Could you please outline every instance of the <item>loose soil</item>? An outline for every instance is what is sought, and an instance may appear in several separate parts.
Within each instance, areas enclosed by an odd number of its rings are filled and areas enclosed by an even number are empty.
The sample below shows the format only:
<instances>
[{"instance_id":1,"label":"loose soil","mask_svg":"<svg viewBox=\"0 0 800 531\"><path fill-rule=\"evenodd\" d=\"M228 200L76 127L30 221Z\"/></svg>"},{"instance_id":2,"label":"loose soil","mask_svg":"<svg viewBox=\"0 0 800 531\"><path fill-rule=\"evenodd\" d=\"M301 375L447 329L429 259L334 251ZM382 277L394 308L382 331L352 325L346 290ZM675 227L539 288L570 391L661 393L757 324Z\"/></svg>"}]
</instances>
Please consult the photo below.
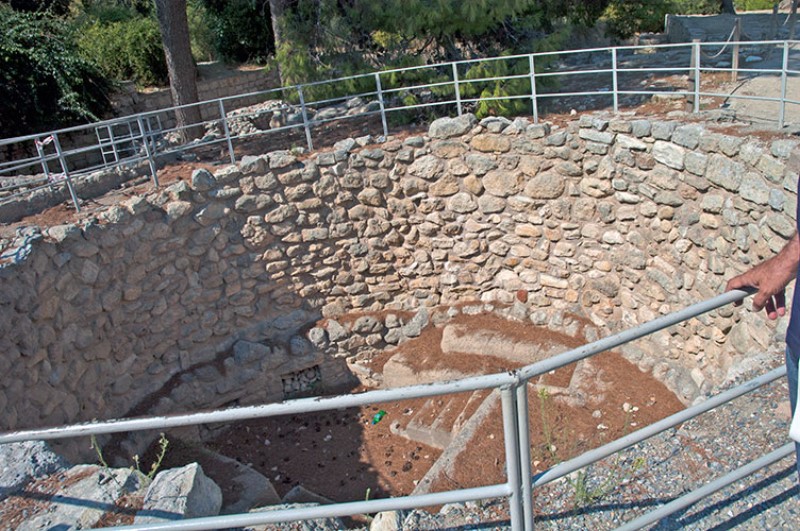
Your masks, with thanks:
<instances>
[{"instance_id":1,"label":"loose soil","mask_svg":"<svg viewBox=\"0 0 800 531\"><path fill-rule=\"evenodd\" d=\"M281 497L297 484L334 501L354 501L410 494L440 455L442 451L394 434L390 427L394 422L404 423L426 403L424 398L334 411L277 417L237 424L206 444L218 452L251 466L270 479ZM606 385L581 406L571 406L562 399L529 389L529 413L533 472L541 471L552 465L627 434L680 410L683 406L665 386L614 352L606 352L590 360L594 375ZM483 424L475 437L456 461L453 472L446 475L433 485L433 491L488 485L505 482L502 416L498 408ZM517 365L497 358L462 354L443 354L441 348L442 328L428 327L421 336L372 359L369 366L379 373L388 357L402 352L419 363L418 368L449 368L473 374L487 374L515 369ZM571 337L525 323L507 320L494 314L472 315L461 314L449 322L501 333L510 339L550 344L557 342L572 347L585 342L582 337ZM536 382L552 386L567 386L575 366L568 366L540 377ZM190 452L178 446L169 450L164 467L189 463ZM372 420L380 410L386 413L377 424ZM206 471L213 477L225 472ZM435 404L442 407L445 402L439 399Z\"/></svg>"}]
</instances>

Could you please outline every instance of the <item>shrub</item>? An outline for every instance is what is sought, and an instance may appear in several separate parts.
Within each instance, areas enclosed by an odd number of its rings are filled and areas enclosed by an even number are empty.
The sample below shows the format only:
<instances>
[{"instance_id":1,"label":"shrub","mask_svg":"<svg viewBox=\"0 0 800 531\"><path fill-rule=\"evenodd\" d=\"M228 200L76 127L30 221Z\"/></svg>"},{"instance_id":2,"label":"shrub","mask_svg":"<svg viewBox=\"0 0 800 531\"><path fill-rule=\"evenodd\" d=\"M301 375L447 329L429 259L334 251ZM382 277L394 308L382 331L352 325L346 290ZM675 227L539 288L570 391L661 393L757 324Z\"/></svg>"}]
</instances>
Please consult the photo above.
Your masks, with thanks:
<instances>
[{"instance_id":1,"label":"shrub","mask_svg":"<svg viewBox=\"0 0 800 531\"><path fill-rule=\"evenodd\" d=\"M719 12L720 4L718 0L654 0L646 2L631 2L623 0L610 0L602 18L607 24L609 34L623 39L639 32L659 32L664 30L664 20L666 14L711 14Z\"/></svg>"},{"instance_id":2,"label":"shrub","mask_svg":"<svg viewBox=\"0 0 800 531\"><path fill-rule=\"evenodd\" d=\"M779 3L778 1L772 0L737 0L733 3L738 12L739 11L766 10L772 10L774 4Z\"/></svg>"},{"instance_id":3,"label":"shrub","mask_svg":"<svg viewBox=\"0 0 800 531\"><path fill-rule=\"evenodd\" d=\"M274 53L274 42L268 2L263 1L253 2L249 0L231 0L227 1L213 0L202 0L208 14L208 22L213 32L215 49L220 56L226 59L239 62L250 61L263 62Z\"/></svg>"},{"instance_id":4,"label":"shrub","mask_svg":"<svg viewBox=\"0 0 800 531\"><path fill-rule=\"evenodd\" d=\"M108 107L107 93L109 85L96 66L79 55L64 22L49 15L16 12L4 4L0 4L0 135L7 137L60 127L85 120L96 120Z\"/></svg>"},{"instance_id":5,"label":"shrub","mask_svg":"<svg viewBox=\"0 0 800 531\"><path fill-rule=\"evenodd\" d=\"M79 34L77 38L81 54L88 60L95 62L107 77L120 80L131 79L139 86L156 85L164 85L169 81L160 32L156 21L146 17L138 16L130 19L105 24L96 21L83 25L77 30Z\"/></svg>"}]
</instances>

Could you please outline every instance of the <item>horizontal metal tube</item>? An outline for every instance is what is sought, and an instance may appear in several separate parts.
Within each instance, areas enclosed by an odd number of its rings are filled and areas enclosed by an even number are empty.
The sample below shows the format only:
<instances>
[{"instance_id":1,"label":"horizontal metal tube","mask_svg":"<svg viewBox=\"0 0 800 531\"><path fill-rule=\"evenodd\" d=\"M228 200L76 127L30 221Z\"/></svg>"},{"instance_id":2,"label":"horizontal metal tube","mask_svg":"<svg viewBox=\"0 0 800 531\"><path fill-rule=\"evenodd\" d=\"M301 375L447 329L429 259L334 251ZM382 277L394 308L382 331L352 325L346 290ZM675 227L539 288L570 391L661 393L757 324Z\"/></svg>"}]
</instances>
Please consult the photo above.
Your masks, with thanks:
<instances>
[{"instance_id":1,"label":"horizontal metal tube","mask_svg":"<svg viewBox=\"0 0 800 531\"><path fill-rule=\"evenodd\" d=\"M429 397L498 387L513 384L519 381L514 372L479 376L450 382L442 382L391 389L371 391L359 394L324 397L304 398L284 402L214 411L167 416L154 416L145 418L103 421L60 427L19 431L0 434L0 444L30 440L46 440L82 436L145 430L155 430L199 424L238 421L280 415L312 412L351 407L416 398Z\"/></svg>"},{"instance_id":2,"label":"horizontal metal tube","mask_svg":"<svg viewBox=\"0 0 800 531\"><path fill-rule=\"evenodd\" d=\"M731 389L714 396L694 406L690 407L598 448L586 452L577 457L554 466L546 471L539 474L534 478L533 486L538 487L560 478L667 430L710 410L715 408L778 379L786 374L786 367L782 366Z\"/></svg>"},{"instance_id":3,"label":"horizontal metal tube","mask_svg":"<svg viewBox=\"0 0 800 531\"><path fill-rule=\"evenodd\" d=\"M525 367L519 371L520 377L527 380L533 377L559 368L568 364L616 347L642 337L728 304L741 300L750 294L753 290L732 290L707 300L692 305L677 311L642 324L638 326L574 349L565 353Z\"/></svg>"},{"instance_id":4,"label":"horizontal metal tube","mask_svg":"<svg viewBox=\"0 0 800 531\"><path fill-rule=\"evenodd\" d=\"M490 486L419 495L328 505L223 516L171 521L165 523L114 527L105 529L120 531L167 531L196 531L228 528L330 517L375 513L385 511L404 509L510 496L511 490L508 483Z\"/></svg>"},{"instance_id":5,"label":"horizontal metal tube","mask_svg":"<svg viewBox=\"0 0 800 531\"><path fill-rule=\"evenodd\" d=\"M780 460L794 453L794 443L789 443L759 458L740 468L666 504L659 508L617 528L616 531L630 531L637 530L691 505L704 498L728 486L741 479L749 476L755 472Z\"/></svg>"}]
</instances>

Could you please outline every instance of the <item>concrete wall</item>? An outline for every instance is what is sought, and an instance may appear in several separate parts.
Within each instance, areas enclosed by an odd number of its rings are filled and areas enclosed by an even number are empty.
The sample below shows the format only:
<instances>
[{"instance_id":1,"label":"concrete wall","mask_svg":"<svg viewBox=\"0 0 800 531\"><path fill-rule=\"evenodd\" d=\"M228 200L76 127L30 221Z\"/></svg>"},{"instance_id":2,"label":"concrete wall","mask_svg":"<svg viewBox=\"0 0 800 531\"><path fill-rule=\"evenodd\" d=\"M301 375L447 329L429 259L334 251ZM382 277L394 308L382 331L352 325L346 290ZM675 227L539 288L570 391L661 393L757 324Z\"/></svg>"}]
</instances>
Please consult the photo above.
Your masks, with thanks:
<instances>
[{"instance_id":1,"label":"concrete wall","mask_svg":"<svg viewBox=\"0 0 800 531\"><path fill-rule=\"evenodd\" d=\"M278 399L297 390L345 384L349 376L342 360L367 355L405 340L452 305L466 303L516 307L516 317L557 328L567 313L587 317L604 333L612 333L720 293L727 278L779 250L795 228L796 178L785 165L799 141L791 137L765 141L694 123L586 116L559 127L497 118L476 122L470 115L433 122L429 134L365 146L367 139L339 142L336 150L299 159L289 152L275 152L192 178L111 208L85 227L61 226L28 235L23 259L0 270L0 404L4 430L148 412L165 413ZM748 310L728 307L622 349L625 356L657 376L688 403L724 380L730 368L746 357L780 347L781 330Z\"/></svg>"}]
</instances>

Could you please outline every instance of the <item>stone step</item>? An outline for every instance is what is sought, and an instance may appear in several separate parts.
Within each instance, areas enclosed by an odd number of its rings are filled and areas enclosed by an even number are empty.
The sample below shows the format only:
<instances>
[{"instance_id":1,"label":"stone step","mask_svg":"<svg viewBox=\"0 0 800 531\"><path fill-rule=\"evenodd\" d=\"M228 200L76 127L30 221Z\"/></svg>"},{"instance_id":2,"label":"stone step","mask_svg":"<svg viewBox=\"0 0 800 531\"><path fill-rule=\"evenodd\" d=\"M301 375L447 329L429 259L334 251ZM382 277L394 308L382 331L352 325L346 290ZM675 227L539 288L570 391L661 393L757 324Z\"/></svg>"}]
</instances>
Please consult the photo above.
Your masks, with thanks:
<instances>
[{"instance_id":1,"label":"stone step","mask_svg":"<svg viewBox=\"0 0 800 531\"><path fill-rule=\"evenodd\" d=\"M439 458L419 482L411 495L425 494L431 492L431 488L437 480L444 476L452 475L454 465L458 457L465 449L479 431L481 426L488 416L499 410L500 404L500 393L496 390L482 392L487 393L476 410L467 420L459 431L452 439Z\"/></svg>"},{"instance_id":2,"label":"stone step","mask_svg":"<svg viewBox=\"0 0 800 531\"><path fill-rule=\"evenodd\" d=\"M442 397L434 397L427 400L422 405L405 424L400 421L394 422L390 427L392 432L408 439L440 449L444 449L449 446L453 439L461 430L489 393L483 390Z\"/></svg>"}]
</instances>

